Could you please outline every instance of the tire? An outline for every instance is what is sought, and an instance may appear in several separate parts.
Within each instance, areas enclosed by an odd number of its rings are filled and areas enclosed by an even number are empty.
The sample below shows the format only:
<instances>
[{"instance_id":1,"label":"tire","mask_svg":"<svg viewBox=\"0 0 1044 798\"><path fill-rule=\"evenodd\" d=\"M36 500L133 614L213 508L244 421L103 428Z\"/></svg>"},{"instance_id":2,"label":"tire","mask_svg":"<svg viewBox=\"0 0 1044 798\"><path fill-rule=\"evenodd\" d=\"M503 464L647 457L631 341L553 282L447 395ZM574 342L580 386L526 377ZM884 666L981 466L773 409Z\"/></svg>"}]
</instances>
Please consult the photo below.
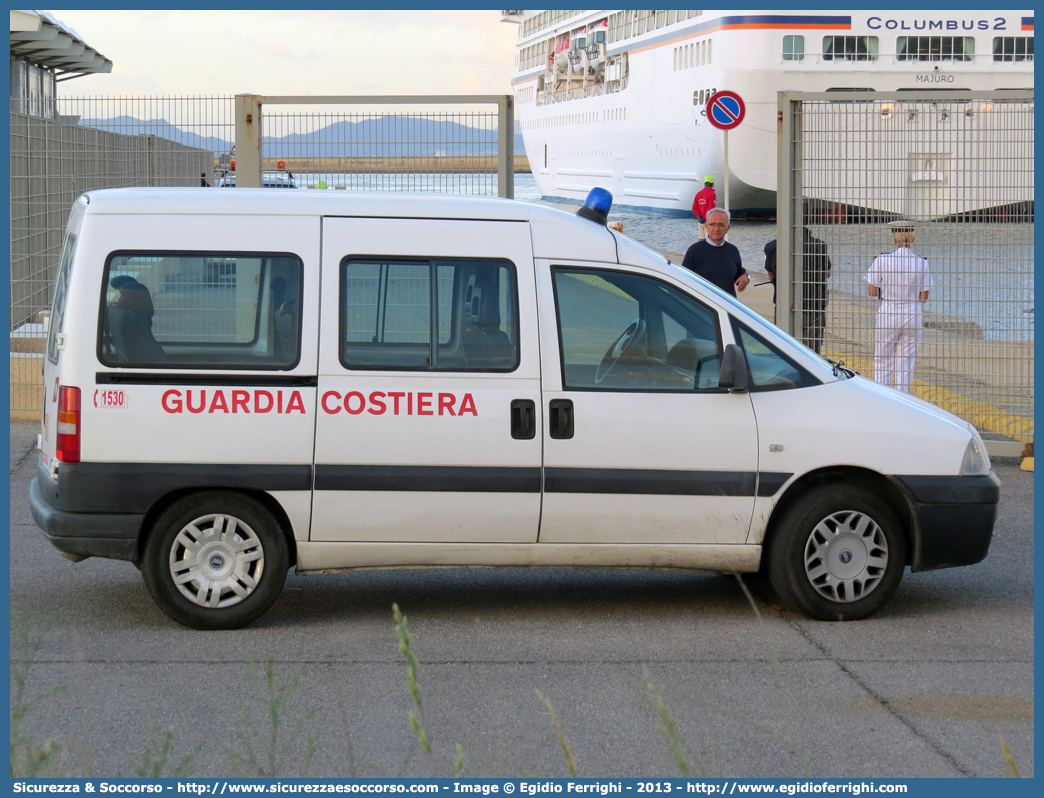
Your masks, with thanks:
<instances>
[{"instance_id":1,"label":"tire","mask_svg":"<svg viewBox=\"0 0 1044 798\"><path fill-rule=\"evenodd\" d=\"M287 542L278 524L269 512L256 501L238 493L214 491L194 494L178 500L162 513L153 525L146 543L141 565L143 579L154 601L172 619L191 628L209 630L240 628L254 621L269 609L281 592L289 566Z\"/></svg>"},{"instance_id":2,"label":"tire","mask_svg":"<svg viewBox=\"0 0 1044 798\"><path fill-rule=\"evenodd\" d=\"M882 607L896 591L905 569L905 536L896 515L881 498L868 489L848 484L835 484L816 487L800 497L786 510L769 542L767 554L769 579L778 596L791 608L809 617L830 621L854 620L868 617Z\"/></svg>"}]
</instances>

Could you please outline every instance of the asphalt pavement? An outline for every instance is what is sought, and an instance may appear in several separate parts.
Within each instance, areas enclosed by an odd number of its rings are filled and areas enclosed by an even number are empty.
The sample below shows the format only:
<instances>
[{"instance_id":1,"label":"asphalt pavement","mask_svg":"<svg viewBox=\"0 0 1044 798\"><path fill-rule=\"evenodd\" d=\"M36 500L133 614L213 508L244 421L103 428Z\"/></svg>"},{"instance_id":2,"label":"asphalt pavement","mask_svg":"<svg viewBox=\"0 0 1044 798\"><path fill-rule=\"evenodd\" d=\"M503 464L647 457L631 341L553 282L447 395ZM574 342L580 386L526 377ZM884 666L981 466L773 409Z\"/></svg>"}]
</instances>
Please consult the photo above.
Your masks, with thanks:
<instances>
[{"instance_id":1,"label":"asphalt pavement","mask_svg":"<svg viewBox=\"0 0 1044 798\"><path fill-rule=\"evenodd\" d=\"M843 623L813 622L784 608L767 587L754 584L757 616L734 577L656 571L481 569L374 570L343 575L288 577L285 591L270 611L248 629L231 632L193 632L170 621L151 601L137 570L130 563L91 559L75 564L60 557L33 523L26 500L36 461L36 423L11 423L11 601L19 630L46 634L29 672L25 699L61 688L29 709L21 729L34 742L56 741L56 770L64 775L133 776L149 746L174 730L164 776L188 753L198 751L187 769L196 776L232 776L250 752L263 758L269 750L271 703L259 695L265 664L274 663L276 681L300 677L279 708L275 773L299 776L315 743L308 772L321 776L451 776L457 743L464 749L463 776L569 775L553 723L536 690L550 701L581 776L677 776L643 667L662 691L693 772L713 777L950 777L1003 775L1002 736L1022 776L1033 776L1033 477L1012 462L994 463L1003 487L991 554L978 566L906 575L893 601L871 620ZM393 601L406 612L420 669L422 716L436 753L421 752L406 719L413 706L392 617Z\"/></svg>"}]
</instances>

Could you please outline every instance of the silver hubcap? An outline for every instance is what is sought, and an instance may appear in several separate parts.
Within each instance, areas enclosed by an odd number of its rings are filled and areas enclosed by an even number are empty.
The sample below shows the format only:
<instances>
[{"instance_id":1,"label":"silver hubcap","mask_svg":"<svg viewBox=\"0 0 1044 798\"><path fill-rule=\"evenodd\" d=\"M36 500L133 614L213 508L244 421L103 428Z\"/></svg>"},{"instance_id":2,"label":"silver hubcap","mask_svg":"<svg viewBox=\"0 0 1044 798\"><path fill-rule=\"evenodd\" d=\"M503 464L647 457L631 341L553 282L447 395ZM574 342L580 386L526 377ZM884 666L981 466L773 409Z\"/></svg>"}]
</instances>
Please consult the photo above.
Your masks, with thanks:
<instances>
[{"instance_id":1,"label":"silver hubcap","mask_svg":"<svg viewBox=\"0 0 1044 798\"><path fill-rule=\"evenodd\" d=\"M833 602L846 603L862 599L876 588L884 576L888 560L888 547L884 533L873 519L858 511L847 510L834 513L818 523L811 533L805 546L804 561L806 576L813 587L824 597Z\"/></svg>"},{"instance_id":2,"label":"silver hubcap","mask_svg":"<svg viewBox=\"0 0 1044 798\"><path fill-rule=\"evenodd\" d=\"M240 519L222 514L201 516L185 526L177 535L170 553L169 566L174 583L183 595L197 605L209 608L221 608L237 604L252 593L261 578L264 567L264 552L260 541L252 529Z\"/></svg>"}]
</instances>

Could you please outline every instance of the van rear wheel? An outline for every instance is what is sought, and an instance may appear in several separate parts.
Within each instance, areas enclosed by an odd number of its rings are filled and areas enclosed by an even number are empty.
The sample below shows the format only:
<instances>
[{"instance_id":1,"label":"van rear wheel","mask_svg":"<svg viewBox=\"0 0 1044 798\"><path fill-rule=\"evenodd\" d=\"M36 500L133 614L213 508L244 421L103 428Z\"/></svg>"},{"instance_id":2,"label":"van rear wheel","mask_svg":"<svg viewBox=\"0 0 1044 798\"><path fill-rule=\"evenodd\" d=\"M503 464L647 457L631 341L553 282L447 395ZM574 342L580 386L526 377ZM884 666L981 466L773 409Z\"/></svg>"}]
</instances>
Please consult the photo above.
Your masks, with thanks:
<instances>
[{"instance_id":1,"label":"van rear wheel","mask_svg":"<svg viewBox=\"0 0 1044 798\"><path fill-rule=\"evenodd\" d=\"M900 523L887 503L870 490L855 485L833 484L814 488L799 498L785 512L767 550L769 579L777 594L788 606L812 618L833 621L861 619L873 614L888 601L897 589L905 567L905 538Z\"/></svg>"},{"instance_id":2,"label":"van rear wheel","mask_svg":"<svg viewBox=\"0 0 1044 798\"><path fill-rule=\"evenodd\" d=\"M282 589L289 565L287 543L276 521L264 507L246 496L231 492L214 491L190 495L177 501L160 515L149 534L141 564L141 572L148 590L159 607L175 621L196 629L234 629L247 625L262 615L275 601Z\"/></svg>"}]
</instances>

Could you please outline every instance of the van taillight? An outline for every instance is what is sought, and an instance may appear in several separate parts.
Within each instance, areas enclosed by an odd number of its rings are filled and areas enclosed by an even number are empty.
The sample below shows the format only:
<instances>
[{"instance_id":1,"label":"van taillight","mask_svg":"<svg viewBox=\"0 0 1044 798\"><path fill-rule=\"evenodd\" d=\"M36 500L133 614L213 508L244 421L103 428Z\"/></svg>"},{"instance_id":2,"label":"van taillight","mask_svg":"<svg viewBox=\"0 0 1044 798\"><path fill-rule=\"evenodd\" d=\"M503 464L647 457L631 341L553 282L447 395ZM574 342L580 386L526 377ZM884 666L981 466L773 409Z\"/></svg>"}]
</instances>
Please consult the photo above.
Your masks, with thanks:
<instances>
[{"instance_id":1,"label":"van taillight","mask_svg":"<svg viewBox=\"0 0 1044 798\"><path fill-rule=\"evenodd\" d=\"M80 459L80 423L81 393L79 388L61 386L59 389L57 419L56 458L60 461L70 463L78 463Z\"/></svg>"}]
</instances>

